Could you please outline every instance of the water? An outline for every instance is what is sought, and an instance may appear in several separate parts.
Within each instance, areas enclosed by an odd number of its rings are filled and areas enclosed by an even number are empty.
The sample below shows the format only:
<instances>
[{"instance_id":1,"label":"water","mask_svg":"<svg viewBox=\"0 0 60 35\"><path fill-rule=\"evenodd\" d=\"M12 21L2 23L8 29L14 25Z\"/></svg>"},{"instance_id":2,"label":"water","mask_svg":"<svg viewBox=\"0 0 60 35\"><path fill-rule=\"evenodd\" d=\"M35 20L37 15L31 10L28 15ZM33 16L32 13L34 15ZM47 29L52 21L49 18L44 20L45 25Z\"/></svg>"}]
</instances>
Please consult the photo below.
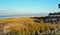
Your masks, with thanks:
<instances>
[{"instance_id":1,"label":"water","mask_svg":"<svg viewBox=\"0 0 60 35\"><path fill-rule=\"evenodd\" d=\"M4 15L2 16L1 14L0 18L7 18L18 17L27 17L25 16L29 17L28 16L30 17L35 16L33 17L38 16L48 16L45 14L26 14L24 15Z\"/></svg>"},{"instance_id":2,"label":"water","mask_svg":"<svg viewBox=\"0 0 60 35\"><path fill-rule=\"evenodd\" d=\"M0 18L4 18L9 16L0 16Z\"/></svg>"}]
</instances>

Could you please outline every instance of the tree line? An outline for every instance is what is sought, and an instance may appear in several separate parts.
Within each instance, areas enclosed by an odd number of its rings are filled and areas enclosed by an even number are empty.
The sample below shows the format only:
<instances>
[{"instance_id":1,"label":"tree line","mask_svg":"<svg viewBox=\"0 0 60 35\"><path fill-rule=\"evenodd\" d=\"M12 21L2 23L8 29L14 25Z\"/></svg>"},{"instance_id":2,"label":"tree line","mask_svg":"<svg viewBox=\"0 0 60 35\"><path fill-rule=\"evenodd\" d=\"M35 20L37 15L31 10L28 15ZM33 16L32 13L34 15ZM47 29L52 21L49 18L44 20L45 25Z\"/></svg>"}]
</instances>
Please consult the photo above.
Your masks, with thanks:
<instances>
[{"instance_id":1,"label":"tree line","mask_svg":"<svg viewBox=\"0 0 60 35\"><path fill-rule=\"evenodd\" d=\"M47 15L60 15L60 12L56 12L54 13L50 13Z\"/></svg>"}]
</instances>

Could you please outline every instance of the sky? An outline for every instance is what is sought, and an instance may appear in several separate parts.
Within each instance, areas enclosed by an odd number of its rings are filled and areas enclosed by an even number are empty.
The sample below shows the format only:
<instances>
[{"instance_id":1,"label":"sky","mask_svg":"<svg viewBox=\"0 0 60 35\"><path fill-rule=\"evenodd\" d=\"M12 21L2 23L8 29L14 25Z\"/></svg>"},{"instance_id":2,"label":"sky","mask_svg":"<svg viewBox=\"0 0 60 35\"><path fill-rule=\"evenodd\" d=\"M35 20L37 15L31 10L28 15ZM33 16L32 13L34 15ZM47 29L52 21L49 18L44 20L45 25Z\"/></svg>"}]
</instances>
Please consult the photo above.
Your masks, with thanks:
<instances>
[{"instance_id":1,"label":"sky","mask_svg":"<svg viewBox=\"0 0 60 35\"><path fill-rule=\"evenodd\" d=\"M59 11L58 6L58 5L60 2L60 0L0 0L0 15L11 15L24 14L47 14L53 12L58 12Z\"/></svg>"}]
</instances>

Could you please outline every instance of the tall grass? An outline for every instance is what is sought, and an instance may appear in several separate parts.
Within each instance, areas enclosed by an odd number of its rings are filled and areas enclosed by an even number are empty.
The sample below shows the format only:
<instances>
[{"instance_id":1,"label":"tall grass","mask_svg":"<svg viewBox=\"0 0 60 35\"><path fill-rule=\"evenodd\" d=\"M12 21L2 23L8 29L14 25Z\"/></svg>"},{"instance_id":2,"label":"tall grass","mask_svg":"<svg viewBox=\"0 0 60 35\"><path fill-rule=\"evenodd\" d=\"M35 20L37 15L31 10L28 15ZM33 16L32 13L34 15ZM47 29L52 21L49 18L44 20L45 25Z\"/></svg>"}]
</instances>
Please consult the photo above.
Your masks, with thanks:
<instances>
[{"instance_id":1,"label":"tall grass","mask_svg":"<svg viewBox=\"0 0 60 35\"><path fill-rule=\"evenodd\" d=\"M50 28L54 28L55 27L51 24L47 23L45 23L42 21L39 23L34 22L34 19L33 19L29 17L23 17L19 18L7 18L3 20L1 18L0 23L4 23L8 24L3 27L3 32L8 35L34 35L38 34L39 35L43 33L47 33L50 32Z\"/></svg>"}]
</instances>

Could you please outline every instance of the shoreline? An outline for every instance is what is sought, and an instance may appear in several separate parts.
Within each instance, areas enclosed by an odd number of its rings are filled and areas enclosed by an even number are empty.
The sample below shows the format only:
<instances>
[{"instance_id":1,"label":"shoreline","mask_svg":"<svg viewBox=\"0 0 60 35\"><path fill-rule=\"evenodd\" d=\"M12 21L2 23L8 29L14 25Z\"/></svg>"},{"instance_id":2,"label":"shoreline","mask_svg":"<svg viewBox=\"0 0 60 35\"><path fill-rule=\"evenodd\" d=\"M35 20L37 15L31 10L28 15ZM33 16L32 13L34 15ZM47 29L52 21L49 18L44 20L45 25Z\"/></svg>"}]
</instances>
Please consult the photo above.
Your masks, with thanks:
<instances>
[{"instance_id":1,"label":"shoreline","mask_svg":"<svg viewBox=\"0 0 60 35\"><path fill-rule=\"evenodd\" d=\"M0 17L0 19L7 18L15 18L26 17L46 17L44 16L14 16L10 17Z\"/></svg>"}]
</instances>

